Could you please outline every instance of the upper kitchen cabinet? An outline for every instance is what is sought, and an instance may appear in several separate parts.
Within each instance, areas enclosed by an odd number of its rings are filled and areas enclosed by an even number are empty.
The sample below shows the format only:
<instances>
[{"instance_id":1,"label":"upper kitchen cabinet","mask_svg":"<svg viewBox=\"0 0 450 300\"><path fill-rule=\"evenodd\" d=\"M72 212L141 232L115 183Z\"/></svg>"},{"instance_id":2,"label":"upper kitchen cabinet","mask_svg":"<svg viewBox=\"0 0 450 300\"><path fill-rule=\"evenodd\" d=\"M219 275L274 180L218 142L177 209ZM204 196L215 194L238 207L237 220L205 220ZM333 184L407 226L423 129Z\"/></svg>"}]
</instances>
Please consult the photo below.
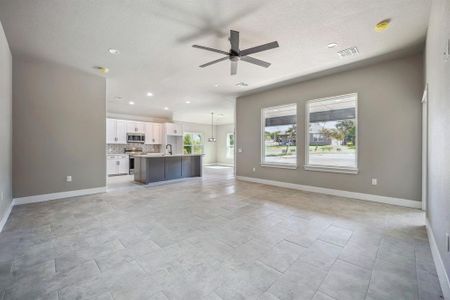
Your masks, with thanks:
<instances>
[{"instance_id":1,"label":"upper kitchen cabinet","mask_svg":"<svg viewBox=\"0 0 450 300\"><path fill-rule=\"evenodd\" d=\"M145 133L145 123L143 122L131 121L127 121L127 133Z\"/></svg>"},{"instance_id":2,"label":"upper kitchen cabinet","mask_svg":"<svg viewBox=\"0 0 450 300\"><path fill-rule=\"evenodd\" d=\"M106 122L106 143L109 144L126 144L126 132L127 122L123 120L111 119L107 119Z\"/></svg>"},{"instance_id":3,"label":"upper kitchen cabinet","mask_svg":"<svg viewBox=\"0 0 450 300\"><path fill-rule=\"evenodd\" d=\"M165 131L166 135L177 136L182 136L183 134L183 129L182 125L173 123L166 123L165 126Z\"/></svg>"},{"instance_id":4,"label":"upper kitchen cabinet","mask_svg":"<svg viewBox=\"0 0 450 300\"><path fill-rule=\"evenodd\" d=\"M145 144L162 144L162 129L161 124L153 123L145 123Z\"/></svg>"}]
</instances>

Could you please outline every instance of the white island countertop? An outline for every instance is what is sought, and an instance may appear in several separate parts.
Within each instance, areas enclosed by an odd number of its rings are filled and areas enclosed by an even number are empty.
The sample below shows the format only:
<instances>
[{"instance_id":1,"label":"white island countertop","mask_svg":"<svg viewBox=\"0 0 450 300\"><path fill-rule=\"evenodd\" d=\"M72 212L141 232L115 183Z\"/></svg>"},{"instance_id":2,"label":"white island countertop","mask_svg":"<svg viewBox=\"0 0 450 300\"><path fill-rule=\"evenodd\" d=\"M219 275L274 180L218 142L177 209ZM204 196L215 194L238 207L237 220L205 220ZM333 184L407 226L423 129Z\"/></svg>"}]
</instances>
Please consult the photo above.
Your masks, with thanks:
<instances>
[{"instance_id":1,"label":"white island countertop","mask_svg":"<svg viewBox=\"0 0 450 300\"><path fill-rule=\"evenodd\" d=\"M153 153L146 153L148 154L143 154L133 155L133 157L142 158L149 158L168 157L181 157L198 156L203 156L206 154L177 154L169 155L171 154Z\"/></svg>"}]
</instances>

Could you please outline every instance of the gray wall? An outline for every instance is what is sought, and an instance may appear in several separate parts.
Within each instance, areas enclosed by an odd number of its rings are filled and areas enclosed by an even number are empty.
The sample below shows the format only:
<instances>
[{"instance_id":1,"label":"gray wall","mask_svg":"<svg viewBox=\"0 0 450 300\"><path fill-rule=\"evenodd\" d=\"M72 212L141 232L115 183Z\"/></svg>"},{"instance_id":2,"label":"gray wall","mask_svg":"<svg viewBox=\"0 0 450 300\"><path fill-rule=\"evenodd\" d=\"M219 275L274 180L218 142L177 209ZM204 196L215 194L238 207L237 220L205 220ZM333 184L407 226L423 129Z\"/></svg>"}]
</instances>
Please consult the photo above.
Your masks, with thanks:
<instances>
[{"instance_id":1,"label":"gray wall","mask_svg":"<svg viewBox=\"0 0 450 300\"><path fill-rule=\"evenodd\" d=\"M104 78L85 73L62 65L13 57L13 126L14 130L13 139L13 193L15 198L34 195L101 187L105 186L106 182L105 126L106 110L106 83ZM65 181L67 175L72 175L73 181L69 183Z\"/></svg>"},{"instance_id":2,"label":"gray wall","mask_svg":"<svg viewBox=\"0 0 450 300\"><path fill-rule=\"evenodd\" d=\"M234 131L234 124L228 124L224 125L218 125L216 126L217 140L216 144L217 158L217 163L220 164L234 164L234 157L227 157L227 134L229 133L233 133Z\"/></svg>"},{"instance_id":3,"label":"gray wall","mask_svg":"<svg viewBox=\"0 0 450 300\"><path fill-rule=\"evenodd\" d=\"M446 50L447 41L450 37L450 0L433 0L426 46L426 80L428 84L428 110L429 114L428 123L428 190L427 215L438 247L447 272L450 276L450 254L446 250L446 233L450 233L450 136L449 132L450 116L450 60L445 62L443 54Z\"/></svg>"},{"instance_id":4,"label":"gray wall","mask_svg":"<svg viewBox=\"0 0 450 300\"><path fill-rule=\"evenodd\" d=\"M324 77L238 98L236 109L237 116L236 127L238 148L242 148L243 152L237 154L236 166L238 175L321 187L421 201L421 98L423 90L423 54L414 55ZM307 171L303 169L304 161L305 101L325 97L354 93L358 93L359 127L359 174L355 175ZM262 107L293 103L298 103L298 168L294 170L264 167L260 167L261 123L260 116ZM378 178L378 186L371 186L371 177ZM252 167L256 167L256 172L252 172Z\"/></svg>"},{"instance_id":5,"label":"gray wall","mask_svg":"<svg viewBox=\"0 0 450 300\"><path fill-rule=\"evenodd\" d=\"M0 221L1 221L7 208L8 208L12 200L12 127L12 59L10 51L2 25L0 24Z\"/></svg>"}]
</instances>

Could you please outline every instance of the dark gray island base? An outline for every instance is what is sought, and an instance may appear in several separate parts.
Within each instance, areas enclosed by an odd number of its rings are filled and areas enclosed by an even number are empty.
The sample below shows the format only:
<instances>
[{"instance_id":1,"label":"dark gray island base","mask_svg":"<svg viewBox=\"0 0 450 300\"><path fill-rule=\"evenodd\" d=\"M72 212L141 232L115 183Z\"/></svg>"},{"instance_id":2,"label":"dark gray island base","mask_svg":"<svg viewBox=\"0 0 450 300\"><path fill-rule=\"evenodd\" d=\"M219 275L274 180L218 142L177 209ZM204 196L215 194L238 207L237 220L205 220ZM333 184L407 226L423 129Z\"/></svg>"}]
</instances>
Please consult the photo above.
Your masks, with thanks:
<instances>
[{"instance_id":1,"label":"dark gray island base","mask_svg":"<svg viewBox=\"0 0 450 300\"><path fill-rule=\"evenodd\" d=\"M134 181L146 184L154 182L191 177L202 177L202 159L203 155L138 155L134 157L135 159Z\"/></svg>"}]
</instances>

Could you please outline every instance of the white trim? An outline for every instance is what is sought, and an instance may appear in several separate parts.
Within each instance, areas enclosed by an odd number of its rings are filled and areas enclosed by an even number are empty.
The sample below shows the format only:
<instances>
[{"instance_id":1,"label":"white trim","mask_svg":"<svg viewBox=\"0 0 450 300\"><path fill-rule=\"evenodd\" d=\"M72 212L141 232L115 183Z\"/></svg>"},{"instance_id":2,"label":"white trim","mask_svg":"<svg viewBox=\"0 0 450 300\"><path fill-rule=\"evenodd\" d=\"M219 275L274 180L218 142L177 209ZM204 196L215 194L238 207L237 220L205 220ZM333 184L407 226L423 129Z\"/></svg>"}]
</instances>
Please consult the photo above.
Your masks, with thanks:
<instances>
[{"instance_id":1,"label":"white trim","mask_svg":"<svg viewBox=\"0 0 450 300\"><path fill-rule=\"evenodd\" d=\"M359 170L354 168L350 168L340 167L342 168L336 167L325 166L313 165L305 165L304 168L305 170L310 171L314 171L327 172L334 173L353 174L358 174L359 172Z\"/></svg>"},{"instance_id":2,"label":"white trim","mask_svg":"<svg viewBox=\"0 0 450 300\"><path fill-rule=\"evenodd\" d=\"M62 192L46 194L36 195L18 198L14 198L13 205L20 205L47 201L60 199L74 197L81 196L106 192L106 186L102 187L87 189L78 190Z\"/></svg>"},{"instance_id":3,"label":"white trim","mask_svg":"<svg viewBox=\"0 0 450 300\"><path fill-rule=\"evenodd\" d=\"M355 133L356 137L355 154L355 159L356 165L355 169L358 170L358 154L359 150L358 121L359 121L358 114L358 93L350 93L350 94L328 97L321 98L309 100L305 101L305 166L311 166L309 163L309 145L310 141L309 134L309 104L311 103L324 101L329 100L340 99L346 97L355 97ZM331 165L325 165L321 167L328 168L339 168ZM324 170L318 169L314 171L322 171ZM310 169L311 171L315 170ZM350 172L345 172L348 173Z\"/></svg>"},{"instance_id":4,"label":"white trim","mask_svg":"<svg viewBox=\"0 0 450 300\"><path fill-rule=\"evenodd\" d=\"M272 166L277 167L281 165L284 166L284 164L272 164L265 161L265 110L281 108L291 106L295 106L296 118L296 141L297 141L298 134L298 106L296 102L293 103L280 105L268 107L265 107L261 108L260 120L261 126L260 130L261 130L260 139L261 137L260 144L260 165L263 166ZM298 158L298 143L296 142L295 149L296 151L296 161ZM291 167L293 167L297 168L297 164L289 164L288 166L290 165L289 169L294 169Z\"/></svg>"},{"instance_id":5,"label":"white trim","mask_svg":"<svg viewBox=\"0 0 450 300\"><path fill-rule=\"evenodd\" d=\"M369 194L340 190L325 188L314 186L303 185L291 183L269 180L251 177L237 176L236 178L239 180L263 184L287 188L292 189L300 190L310 192L319 193L362 200L388 204L412 208L421 209L421 201L417 201L406 199L391 197Z\"/></svg>"},{"instance_id":6,"label":"white trim","mask_svg":"<svg viewBox=\"0 0 450 300\"><path fill-rule=\"evenodd\" d=\"M426 218L426 228L433 259L436 269L440 283L444 298L445 299L450 299L450 281L443 262L435 240L433 231L429 222L428 218Z\"/></svg>"},{"instance_id":7,"label":"white trim","mask_svg":"<svg viewBox=\"0 0 450 300\"><path fill-rule=\"evenodd\" d=\"M6 224L11 212L14 205L13 201L11 201L9 206L7 208L0 221L0 231L1 233L3 229Z\"/></svg>"},{"instance_id":8,"label":"white trim","mask_svg":"<svg viewBox=\"0 0 450 300\"><path fill-rule=\"evenodd\" d=\"M422 210L427 211L427 182L428 169L427 171L428 163L428 84L426 84L422 99L421 101L422 105Z\"/></svg>"},{"instance_id":9,"label":"white trim","mask_svg":"<svg viewBox=\"0 0 450 300\"><path fill-rule=\"evenodd\" d=\"M289 164L271 163L261 163L260 166L263 167L279 168L286 169L297 169L297 165L293 164Z\"/></svg>"}]
</instances>

